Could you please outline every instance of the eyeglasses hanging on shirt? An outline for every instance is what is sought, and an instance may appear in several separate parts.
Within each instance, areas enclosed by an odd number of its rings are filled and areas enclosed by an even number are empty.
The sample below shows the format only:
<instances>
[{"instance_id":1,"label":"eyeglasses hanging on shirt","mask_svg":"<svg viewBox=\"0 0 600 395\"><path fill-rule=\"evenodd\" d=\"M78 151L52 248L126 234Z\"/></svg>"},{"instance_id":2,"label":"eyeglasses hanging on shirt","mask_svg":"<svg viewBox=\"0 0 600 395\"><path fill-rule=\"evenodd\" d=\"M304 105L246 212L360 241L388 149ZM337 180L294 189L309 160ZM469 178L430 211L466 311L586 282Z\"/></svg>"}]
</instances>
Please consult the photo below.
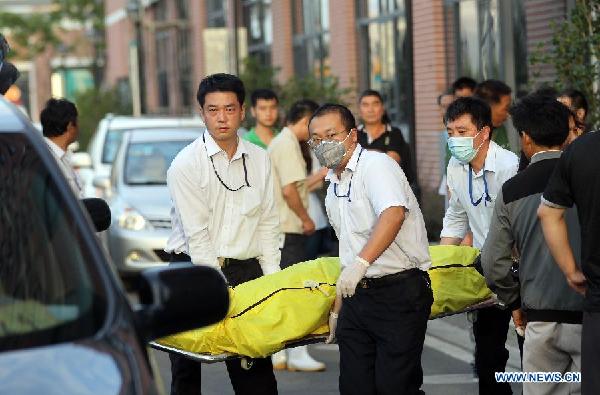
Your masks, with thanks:
<instances>
[{"instance_id":1,"label":"eyeglasses hanging on shirt","mask_svg":"<svg viewBox=\"0 0 600 395\"><path fill-rule=\"evenodd\" d=\"M337 188L338 184L334 182L334 193L336 197L341 198L348 198L348 202L351 202L350 194L351 192L352 180L354 173L353 171L350 178L347 194L342 195L338 195ZM356 167L357 167L364 148L361 148L361 150L358 155Z\"/></svg>"},{"instance_id":2,"label":"eyeglasses hanging on shirt","mask_svg":"<svg viewBox=\"0 0 600 395\"><path fill-rule=\"evenodd\" d=\"M484 205L487 206L487 202L491 202L492 200L490 196L488 191L488 187L485 175L485 168L483 168L483 174L482 174L484 186L484 193L478 200L474 201L473 196L473 171L471 165L469 165L469 193L471 202L473 206L478 206L485 197Z\"/></svg>"},{"instance_id":3,"label":"eyeglasses hanging on shirt","mask_svg":"<svg viewBox=\"0 0 600 395\"><path fill-rule=\"evenodd\" d=\"M242 153L243 170L244 169L245 184L243 184L239 187L235 189L233 189L226 185L222 179L219 175L214 164L213 158L209 154L209 158L211 162L214 172L220 183L228 190L233 192L238 191L244 187L244 186L249 187L250 187L250 185L248 179L248 174L246 165L245 161L245 157ZM204 145L208 156L208 152L206 148L205 135L203 134L202 136Z\"/></svg>"}]
</instances>

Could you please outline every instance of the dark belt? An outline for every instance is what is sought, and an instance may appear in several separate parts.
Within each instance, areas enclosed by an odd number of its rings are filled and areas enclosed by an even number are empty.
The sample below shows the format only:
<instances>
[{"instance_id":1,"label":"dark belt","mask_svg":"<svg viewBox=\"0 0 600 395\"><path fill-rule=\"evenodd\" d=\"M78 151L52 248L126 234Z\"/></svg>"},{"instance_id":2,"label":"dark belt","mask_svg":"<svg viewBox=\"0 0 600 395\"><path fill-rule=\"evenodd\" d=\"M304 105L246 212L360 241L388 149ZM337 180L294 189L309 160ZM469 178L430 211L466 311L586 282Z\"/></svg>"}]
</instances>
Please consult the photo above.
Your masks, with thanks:
<instances>
[{"instance_id":1,"label":"dark belt","mask_svg":"<svg viewBox=\"0 0 600 395\"><path fill-rule=\"evenodd\" d=\"M252 258L241 260L236 259L232 258L223 258L223 262L221 266L223 268L234 265L243 265L252 264L258 261L257 258Z\"/></svg>"},{"instance_id":2,"label":"dark belt","mask_svg":"<svg viewBox=\"0 0 600 395\"><path fill-rule=\"evenodd\" d=\"M417 275L427 275L427 273L421 270L416 268L405 270L400 272L380 277L366 278L361 279L357 285L357 287L366 289L369 288L375 288L387 286L394 284L406 279L413 277Z\"/></svg>"},{"instance_id":3,"label":"dark belt","mask_svg":"<svg viewBox=\"0 0 600 395\"><path fill-rule=\"evenodd\" d=\"M221 266L223 268L232 265L241 265L250 264L256 262L258 258L251 258L243 260L240 260L232 258L223 258L223 262ZM171 253L171 258L170 262L174 263L181 262L191 262L191 259L189 255L185 253Z\"/></svg>"}]
</instances>

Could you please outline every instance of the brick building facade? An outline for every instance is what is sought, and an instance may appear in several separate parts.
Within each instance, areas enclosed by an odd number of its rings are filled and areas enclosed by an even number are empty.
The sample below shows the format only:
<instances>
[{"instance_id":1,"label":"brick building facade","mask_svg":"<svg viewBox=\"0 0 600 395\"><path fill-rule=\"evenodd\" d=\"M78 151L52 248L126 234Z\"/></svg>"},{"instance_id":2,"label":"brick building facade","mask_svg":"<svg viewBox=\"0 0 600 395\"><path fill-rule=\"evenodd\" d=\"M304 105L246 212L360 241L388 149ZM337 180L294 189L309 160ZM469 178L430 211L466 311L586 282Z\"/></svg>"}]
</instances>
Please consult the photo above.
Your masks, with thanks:
<instances>
[{"instance_id":1,"label":"brick building facade","mask_svg":"<svg viewBox=\"0 0 600 395\"><path fill-rule=\"evenodd\" d=\"M195 90L200 79L208 73L219 71L238 73L243 58L250 55L279 68L278 79L283 82L292 76L312 73L322 78L335 74L342 84L357 93L367 88L379 89L385 98L390 116L403 130L413 149L420 185L426 191L437 191L440 179L440 137L443 127L435 100L457 76L468 75L476 79L497 78L506 81L516 93L527 90L532 72L527 63L528 56L538 43L550 38L549 20L560 21L565 16L573 0L399 0L391 1L347 0L137 0L142 9L141 20L137 25L142 37L143 80L146 112L178 114L195 112ZM129 0L106 0L107 47L106 79L109 85L120 84L129 89L133 47L137 41L135 20L126 11ZM541 81L551 81L553 77L551 69L541 69Z\"/></svg>"}]
</instances>

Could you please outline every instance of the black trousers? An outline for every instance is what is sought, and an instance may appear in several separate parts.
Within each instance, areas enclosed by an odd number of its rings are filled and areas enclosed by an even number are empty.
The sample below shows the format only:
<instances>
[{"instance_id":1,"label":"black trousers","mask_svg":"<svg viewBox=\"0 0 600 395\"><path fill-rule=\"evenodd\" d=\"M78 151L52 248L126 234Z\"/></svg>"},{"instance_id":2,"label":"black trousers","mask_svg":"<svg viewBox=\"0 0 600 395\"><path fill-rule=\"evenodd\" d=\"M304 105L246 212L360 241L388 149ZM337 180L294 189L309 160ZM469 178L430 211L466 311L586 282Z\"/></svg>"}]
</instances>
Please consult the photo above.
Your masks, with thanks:
<instances>
[{"instance_id":1,"label":"black trousers","mask_svg":"<svg viewBox=\"0 0 600 395\"><path fill-rule=\"evenodd\" d=\"M262 394L269 395L278 393L271 357L253 359L252 367L248 370L243 370L239 359L226 361L227 370L235 393L240 395L253 394ZM202 364L179 355L170 354L172 379L171 384L171 395L201 395L201 368ZM235 286L239 284L262 276L262 271L256 259L233 263L221 268L230 285ZM190 258L185 254L172 254L170 262L190 262Z\"/></svg>"},{"instance_id":2,"label":"black trousers","mask_svg":"<svg viewBox=\"0 0 600 395\"><path fill-rule=\"evenodd\" d=\"M582 337L581 352L582 350L582 359L581 363L582 367L582 395L595 395L600 394L600 343L598 339L600 332L600 312L584 312L583 316Z\"/></svg>"},{"instance_id":3,"label":"black trousers","mask_svg":"<svg viewBox=\"0 0 600 395\"><path fill-rule=\"evenodd\" d=\"M355 295L349 298L345 298L339 316L336 334L340 352L340 369L339 388L342 395L396 394L400 393L408 395L419 394L423 379L421 357L425 335L433 297L427 273L416 270L413 275L384 286L368 288L357 288Z\"/></svg>"},{"instance_id":4,"label":"black trousers","mask_svg":"<svg viewBox=\"0 0 600 395\"><path fill-rule=\"evenodd\" d=\"M281 251L281 255L280 266L282 270L297 263L302 262L307 260L306 246L307 242L307 236L301 234L285 233L284 245Z\"/></svg>"},{"instance_id":5,"label":"black trousers","mask_svg":"<svg viewBox=\"0 0 600 395\"><path fill-rule=\"evenodd\" d=\"M503 309L492 307L478 310L476 319L473 325L473 331L475 339L475 364L479 380L479 395L497 395L512 394L512 390L509 383L497 383L495 379L495 372L504 372L509 355L509 351L505 348L511 315L510 309Z\"/></svg>"}]
</instances>

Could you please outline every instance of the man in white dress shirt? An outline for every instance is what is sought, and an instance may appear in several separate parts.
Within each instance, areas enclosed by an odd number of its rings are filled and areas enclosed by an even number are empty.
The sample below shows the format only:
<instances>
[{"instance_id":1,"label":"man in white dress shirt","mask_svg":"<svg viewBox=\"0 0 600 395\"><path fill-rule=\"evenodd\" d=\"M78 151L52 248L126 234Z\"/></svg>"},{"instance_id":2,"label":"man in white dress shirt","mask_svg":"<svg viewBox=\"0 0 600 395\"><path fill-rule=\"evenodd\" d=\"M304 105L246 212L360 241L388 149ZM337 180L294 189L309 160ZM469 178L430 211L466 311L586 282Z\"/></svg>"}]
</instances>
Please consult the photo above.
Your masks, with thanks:
<instances>
[{"instance_id":1,"label":"man in white dress shirt","mask_svg":"<svg viewBox=\"0 0 600 395\"><path fill-rule=\"evenodd\" d=\"M67 150L68 146L77 140L79 133L77 120L78 118L78 112L75 105L71 102L65 99L53 99L48 100L40 115L40 119L42 126L42 132L46 142L54 156L73 191L78 198L83 198L83 184L79 177L72 167L71 162L71 152Z\"/></svg>"},{"instance_id":2,"label":"man in white dress shirt","mask_svg":"<svg viewBox=\"0 0 600 395\"><path fill-rule=\"evenodd\" d=\"M337 283L337 293L344 298L337 318L338 299L330 321L330 328L337 338L340 351L340 372L339 387L341 394L419 394L423 376L421 358L427 323L433 299L429 278L426 271L431 265L424 221L416 199L400 166L386 154L364 149L357 141L357 131L354 117L346 107L334 104L327 104L320 107L313 116L309 125L311 135L310 144L321 164L331 169L326 177L330 182L326 199L326 211L339 239L342 271Z\"/></svg>"},{"instance_id":3,"label":"man in white dress shirt","mask_svg":"<svg viewBox=\"0 0 600 395\"><path fill-rule=\"evenodd\" d=\"M473 246L482 249L490 226L496 197L504 182L516 174L518 165L518 159L515 154L490 141L492 130L491 110L488 104L477 98L466 97L455 100L448 108L444 118L449 137L448 144L452 157L449 162L447 170L447 182L450 195L449 206L444 217L440 245L459 245L469 229L473 232ZM476 346L475 357L475 364L479 380L479 394L512 394L509 383L496 383L494 372L504 371L508 355L505 345L511 314L511 310L492 307L479 310L473 328Z\"/></svg>"},{"instance_id":4,"label":"man in white dress shirt","mask_svg":"<svg viewBox=\"0 0 600 395\"><path fill-rule=\"evenodd\" d=\"M173 229L165 250L172 254L171 262L190 261L194 264L210 266L222 272L230 285L236 285L280 270L279 231L279 218L273 194L274 188L270 162L266 151L237 137L237 131L245 115L244 103L245 93L243 83L238 77L227 74L214 74L203 79L199 86L197 97L202 117L208 131L180 152L173 161L167 173L167 183L173 202L171 213ZM236 394L277 394L277 386L270 358L255 359L250 370L243 370L238 359L226 363L232 385ZM201 364L182 357L171 355L172 377L171 394L200 394L201 376Z\"/></svg>"}]
</instances>

